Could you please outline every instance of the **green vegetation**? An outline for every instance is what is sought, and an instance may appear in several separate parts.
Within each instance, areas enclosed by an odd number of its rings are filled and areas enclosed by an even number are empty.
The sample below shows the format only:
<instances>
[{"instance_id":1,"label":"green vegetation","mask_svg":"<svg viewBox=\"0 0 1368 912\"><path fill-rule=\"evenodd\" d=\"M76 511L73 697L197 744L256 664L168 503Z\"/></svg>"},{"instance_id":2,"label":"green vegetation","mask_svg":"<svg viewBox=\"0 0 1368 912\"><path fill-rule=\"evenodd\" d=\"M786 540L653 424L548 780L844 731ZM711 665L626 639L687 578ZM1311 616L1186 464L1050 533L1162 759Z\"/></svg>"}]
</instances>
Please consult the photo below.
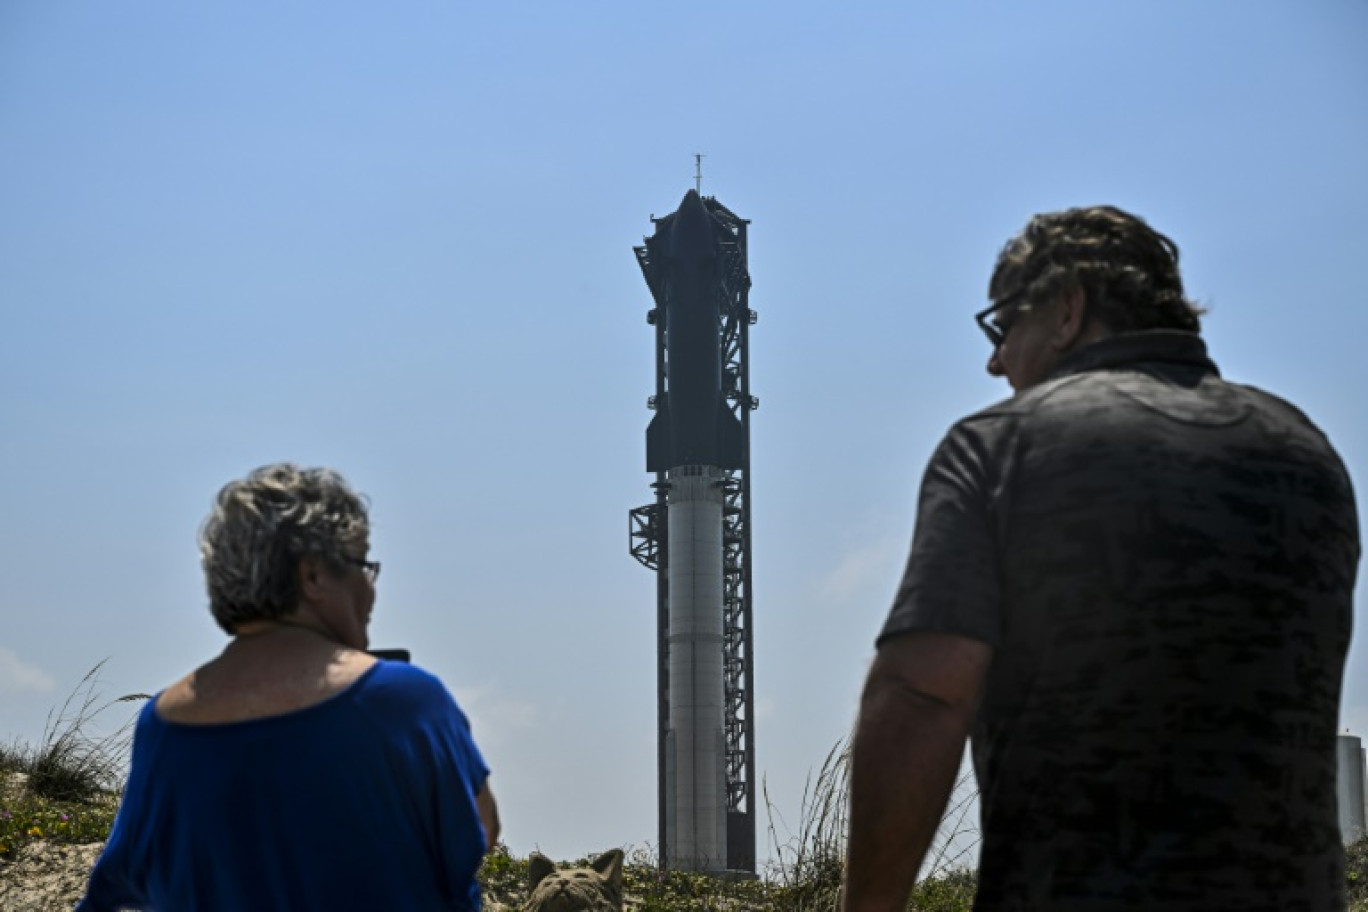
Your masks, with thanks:
<instances>
[{"instance_id":1,"label":"green vegetation","mask_svg":"<svg viewBox=\"0 0 1368 912\"><path fill-rule=\"evenodd\" d=\"M104 806L53 802L25 793L13 798L0 799L0 858L13 858L22 846L36 839L48 839L65 843L80 844L103 841L106 837L112 825L117 805L112 800Z\"/></svg>"},{"instance_id":2,"label":"green vegetation","mask_svg":"<svg viewBox=\"0 0 1368 912\"><path fill-rule=\"evenodd\" d=\"M1349 846L1346 852L1346 870L1347 890L1350 912L1368 912L1368 834Z\"/></svg>"},{"instance_id":3,"label":"green vegetation","mask_svg":"<svg viewBox=\"0 0 1368 912\"><path fill-rule=\"evenodd\" d=\"M678 872L661 872L652 853L646 850L631 851L624 872L624 891L640 903L639 912L837 912L840 867L828 844L807 843L807 867L794 871L792 852L769 872L766 880L731 882ZM970 912L977 881L974 870L952 866L928 875L915 889L907 912ZM512 857L501 844L486 859L479 876L488 899L510 908L519 908L526 896L527 860ZM1368 836L1349 847L1347 854L1349 912L1368 912ZM589 865L589 857L565 863L571 867Z\"/></svg>"},{"instance_id":4,"label":"green vegetation","mask_svg":"<svg viewBox=\"0 0 1368 912\"><path fill-rule=\"evenodd\" d=\"M41 742L36 747L17 744L0 748L0 858L13 858L26 843L39 838L68 843L96 842L106 839L118 807L118 789L125 774L132 717L110 734L93 735L95 721L114 705L148 699L144 694L127 695L102 704L98 684L103 661L89 671L58 710L49 714Z\"/></svg>"},{"instance_id":5,"label":"green vegetation","mask_svg":"<svg viewBox=\"0 0 1368 912\"><path fill-rule=\"evenodd\" d=\"M624 892L634 900L636 912L837 912L839 882L802 883L791 874L774 869L765 880L738 880L718 879L699 874L660 870L653 852L644 848L632 851L624 868ZM487 856L478 875L488 902L509 908L520 908L527 895L528 861L512 857L502 844ZM914 895L908 912L970 912L975 882L973 872L962 869L924 881ZM568 867L587 866L592 860L588 857L564 863Z\"/></svg>"}]
</instances>

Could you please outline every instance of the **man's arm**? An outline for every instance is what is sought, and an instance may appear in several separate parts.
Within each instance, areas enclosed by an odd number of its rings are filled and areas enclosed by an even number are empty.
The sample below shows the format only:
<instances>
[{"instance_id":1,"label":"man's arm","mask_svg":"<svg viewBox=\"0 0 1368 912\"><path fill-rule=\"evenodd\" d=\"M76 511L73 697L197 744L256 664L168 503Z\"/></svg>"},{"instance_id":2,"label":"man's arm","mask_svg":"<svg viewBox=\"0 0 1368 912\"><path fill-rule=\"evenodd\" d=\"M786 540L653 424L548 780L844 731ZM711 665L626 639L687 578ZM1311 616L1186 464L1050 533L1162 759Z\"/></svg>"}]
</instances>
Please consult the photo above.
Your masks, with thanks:
<instances>
[{"instance_id":1,"label":"man's arm","mask_svg":"<svg viewBox=\"0 0 1368 912\"><path fill-rule=\"evenodd\" d=\"M992 655L992 649L980 641L947 634L914 631L887 639L878 651L863 692L852 753L850 827L843 908L845 912L902 912L952 789Z\"/></svg>"}]
</instances>

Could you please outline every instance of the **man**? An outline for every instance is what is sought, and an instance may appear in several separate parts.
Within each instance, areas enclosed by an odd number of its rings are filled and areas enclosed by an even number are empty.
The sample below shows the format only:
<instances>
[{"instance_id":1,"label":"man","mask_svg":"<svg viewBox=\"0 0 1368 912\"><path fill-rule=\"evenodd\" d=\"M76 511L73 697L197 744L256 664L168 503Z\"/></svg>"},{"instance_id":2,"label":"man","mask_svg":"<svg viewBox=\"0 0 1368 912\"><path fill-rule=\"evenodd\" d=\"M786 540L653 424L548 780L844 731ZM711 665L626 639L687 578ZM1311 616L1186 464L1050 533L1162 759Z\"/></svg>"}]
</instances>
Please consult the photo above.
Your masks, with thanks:
<instances>
[{"instance_id":1,"label":"man","mask_svg":"<svg viewBox=\"0 0 1368 912\"><path fill-rule=\"evenodd\" d=\"M903 910L955 777L969 734L980 791L982 841L976 910L1262 910L1324 912L1343 908L1343 860L1336 815L1335 744L1341 677L1350 634L1352 591L1360 549L1353 494L1345 469L1323 434L1292 406L1264 392L1222 381L1200 338L1199 310L1183 297L1176 245L1136 217L1109 206L1038 215L1001 253L988 290L992 305L977 317L993 345L988 371L1009 381L1016 395L955 425L935 452L924 477L913 549L863 693L852 762L851 824L845 910Z\"/></svg>"}]
</instances>

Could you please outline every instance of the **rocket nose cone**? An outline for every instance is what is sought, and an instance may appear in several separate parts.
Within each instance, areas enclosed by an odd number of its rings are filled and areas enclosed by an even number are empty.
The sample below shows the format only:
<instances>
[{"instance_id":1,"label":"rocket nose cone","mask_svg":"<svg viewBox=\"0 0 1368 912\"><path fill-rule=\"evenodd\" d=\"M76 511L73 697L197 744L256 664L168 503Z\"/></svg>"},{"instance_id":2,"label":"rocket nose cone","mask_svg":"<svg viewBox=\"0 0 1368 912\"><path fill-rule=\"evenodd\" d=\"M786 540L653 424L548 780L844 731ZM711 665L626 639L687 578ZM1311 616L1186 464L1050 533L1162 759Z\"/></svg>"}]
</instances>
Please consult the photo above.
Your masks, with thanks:
<instances>
[{"instance_id":1,"label":"rocket nose cone","mask_svg":"<svg viewBox=\"0 0 1368 912\"><path fill-rule=\"evenodd\" d=\"M690 189L684 197L675 214L671 231L670 256L680 259L695 259L713 254L712 219L696 190Z\"/></svg>"}]
</instances>

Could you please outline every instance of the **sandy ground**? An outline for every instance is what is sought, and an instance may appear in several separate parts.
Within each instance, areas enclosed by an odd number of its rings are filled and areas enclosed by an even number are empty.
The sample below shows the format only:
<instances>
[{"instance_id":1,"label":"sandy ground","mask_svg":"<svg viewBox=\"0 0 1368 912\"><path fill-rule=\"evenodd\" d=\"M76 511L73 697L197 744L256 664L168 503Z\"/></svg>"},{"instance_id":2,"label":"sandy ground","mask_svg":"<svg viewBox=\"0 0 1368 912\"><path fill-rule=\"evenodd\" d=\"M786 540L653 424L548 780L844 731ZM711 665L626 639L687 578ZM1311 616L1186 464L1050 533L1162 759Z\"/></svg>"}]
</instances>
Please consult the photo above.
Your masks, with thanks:
<instances>
[{"instance_id":1,"label":"sandy ground","mask_svg":"<svg viewBox=\"0 0 1368 912\"><path fill-rule=\"evenodd\" d=\"M69 912L83 895L89 874L104 844L60 845L38 840L24 847L13 862L0 861L0 908L7 912L48 912L53 909Z\"/></svg>"}]
</instances>

